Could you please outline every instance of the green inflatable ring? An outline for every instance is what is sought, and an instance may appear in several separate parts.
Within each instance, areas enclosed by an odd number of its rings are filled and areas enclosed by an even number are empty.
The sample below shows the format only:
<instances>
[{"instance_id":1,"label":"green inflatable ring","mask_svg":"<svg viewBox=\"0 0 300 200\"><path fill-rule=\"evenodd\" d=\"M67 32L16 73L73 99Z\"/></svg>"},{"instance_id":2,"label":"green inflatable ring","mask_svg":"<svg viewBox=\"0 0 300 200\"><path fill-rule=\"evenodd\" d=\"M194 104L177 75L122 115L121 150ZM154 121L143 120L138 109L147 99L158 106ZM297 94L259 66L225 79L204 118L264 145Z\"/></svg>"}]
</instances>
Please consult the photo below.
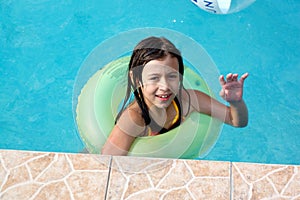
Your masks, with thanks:
<instances>
[{"instance_id":1,"label":"green inflatable ring","mask_svg":"<svg viewBox=\"0 0 300 200\"><path fill-rule=\"evenodd\" d=\"M91 77L83 88L78 98L78 102L76 110L77 115L76 119L80 136L88 151L96 154L100 153L102 147L106 141L114 125L115 118L118 111L118 107L121 103L124 97L126 89L126 74L130 57L123 57L108 64L97 72ZM180 126L162 135L136 138L128 154L130 156L154 157L165 158L185 158L189 159L202 157L207 154L217 141L222 123L220 121L205 115L197 113L192 113ZM185 87L196 89L213 96L204 80L191 69L185 66L184 83Z\"/></svg>"}]
</instances>

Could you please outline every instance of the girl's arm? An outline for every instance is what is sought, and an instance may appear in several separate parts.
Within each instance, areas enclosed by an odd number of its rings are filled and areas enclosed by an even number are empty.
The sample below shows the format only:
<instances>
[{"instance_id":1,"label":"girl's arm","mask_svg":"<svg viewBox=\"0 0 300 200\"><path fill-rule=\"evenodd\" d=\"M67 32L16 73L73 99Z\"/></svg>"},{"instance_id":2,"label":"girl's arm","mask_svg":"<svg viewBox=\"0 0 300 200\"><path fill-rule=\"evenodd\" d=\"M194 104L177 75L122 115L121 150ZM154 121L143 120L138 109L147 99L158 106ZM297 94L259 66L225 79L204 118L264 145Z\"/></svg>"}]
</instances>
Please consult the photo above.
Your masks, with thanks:
<instances>
[{"instance_id":1,"label":"girl's arm","mask_svg":"<svg viewBox=\"0 0 300 200\"><path fill-rule=\"evenodd\" d=\"M238 78L238 74L233 74L231 73L226 76L226 82L223 75L221 75L219 79L221 84L222 88L220 92L220 96L230 104L230 110L231 124L234 126L242 127L247 126L248 122L248 112L247 107L243 100L242 95L243 97L243 88L244 80L248 77L248 73L243 74L240 79L239 81Z\"/></svg>"},{"instance_id":2,"label":"girl's arm","mask_svg":"<svg viewBox=\"0 0 300 200\"><path fill-rule=\"evenodd\" d=\"M105 155L127 155L130 148L136 137L137 137L142 134L144 130L144 126L143 122L136 111L130 109L126 109L119 119L117 123L114 127L107 140L102 149L101 153Z\"/></svg>"},{"instance_id":3,"label":"girl's arm","mask_svg":"<svg viewBox=\"0 0 300 200\"><path fill-rule=\"evenodd\" d=\"M133 137L127 134L123 131L116 125L115 125L112 131L102 149L101 154L106 155L121 155L119 156L125 155L123 156L127 155L131 145L135 139L135 137Z\"/></svg>"},{"instance_id":4,"label":"girl's arm","mask_svg":"<svg viewBox=\"0 0 300 200\"><path fill-rule=\"evenodd\" d=\"M220 76L220 82L222 89L220 92L221 97L225 99L229 104L231 106L227 106L221 103L200 91L190 90L188 91L190 95L191 99L191 111L195 110L195 111L203 113L219 119L227 124L238 127L243 127L247 126L248 122L248 112L247 107L242 98L243 90L243 84L244 80L248 77L247 73L242 76L240 80L237 79L239 75L235 74L228 74L226 77L227 81L225 81L224 76Z\"/></svg>"}]
</instances>

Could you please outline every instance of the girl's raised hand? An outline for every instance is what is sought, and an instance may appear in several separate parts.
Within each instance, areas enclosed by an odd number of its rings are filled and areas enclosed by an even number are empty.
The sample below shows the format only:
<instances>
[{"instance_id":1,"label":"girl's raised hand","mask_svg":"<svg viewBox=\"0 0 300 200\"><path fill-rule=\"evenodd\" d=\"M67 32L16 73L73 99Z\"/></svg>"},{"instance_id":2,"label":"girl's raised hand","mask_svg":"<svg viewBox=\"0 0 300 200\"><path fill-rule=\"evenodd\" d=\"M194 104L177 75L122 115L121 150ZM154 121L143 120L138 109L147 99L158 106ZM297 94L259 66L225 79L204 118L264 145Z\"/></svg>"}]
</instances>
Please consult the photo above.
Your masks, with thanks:
<instances>
[{"instance_id":1,"label":"girl's raised hand","mask_svg":"<svg viewBox=\"0 0 300 200\"><path fill-rule=\"evenodd\" d=\"M248 73L243 74L240 79L239 81L238 78L238 74L234 74L230 73L226 75L226 81L223 75L220 76L219 79L222 88L220 92L220 96L225 100L228 102L237 102L242 100L243 92L243 88L244 80L248 77Z\"/></svg>"}]
</instances>

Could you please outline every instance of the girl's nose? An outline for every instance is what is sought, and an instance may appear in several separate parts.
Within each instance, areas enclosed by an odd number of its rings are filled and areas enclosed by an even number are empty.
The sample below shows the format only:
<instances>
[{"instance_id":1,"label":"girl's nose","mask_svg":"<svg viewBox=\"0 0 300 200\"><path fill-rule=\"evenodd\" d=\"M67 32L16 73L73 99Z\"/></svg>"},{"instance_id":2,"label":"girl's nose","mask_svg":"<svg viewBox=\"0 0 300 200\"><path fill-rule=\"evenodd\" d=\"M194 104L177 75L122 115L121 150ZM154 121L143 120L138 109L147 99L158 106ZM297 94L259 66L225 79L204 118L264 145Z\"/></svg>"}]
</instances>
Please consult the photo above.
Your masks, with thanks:
<instances>
[{"instance_id":1,"label":"girl's nose","mask_svg":"<svg viewBox=\"0 0 300 200\"><path fill-rule=\"evenodd\" d=\"M165 91L169 89L169 84L166 78L164 77L163 76L160 80L159 85L159 89L160 89Z\"/></svg>"}]
</instances>

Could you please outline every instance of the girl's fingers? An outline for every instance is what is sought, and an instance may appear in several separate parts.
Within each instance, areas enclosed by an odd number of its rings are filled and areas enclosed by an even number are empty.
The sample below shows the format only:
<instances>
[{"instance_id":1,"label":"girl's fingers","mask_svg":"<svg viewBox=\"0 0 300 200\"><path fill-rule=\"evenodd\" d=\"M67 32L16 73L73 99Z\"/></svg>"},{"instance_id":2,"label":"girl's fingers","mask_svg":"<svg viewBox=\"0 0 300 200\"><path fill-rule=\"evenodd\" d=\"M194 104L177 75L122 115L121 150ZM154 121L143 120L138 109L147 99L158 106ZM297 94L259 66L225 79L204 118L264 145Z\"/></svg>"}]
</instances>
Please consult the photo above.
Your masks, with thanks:
<instances>
[{"instance_id":1,"label":"girl's fingers","mask_svg":"<svg viewBox=\"0 0 300 200\"><path fill-rule=\"evenodd\" d=\"M233 74L232 77L232 81L237 81L238 79L238 74Z\"/></svg>"},{"instance_id":2,"label":"girl's fingers","mask_svg":"<svg viewBox=\"0 0 300 200\"><path fill-rule=\"evenodd\" d=\"M241 79L245 80L248 76L250 74L246 73L242 75L241 78Z\"/></svg>"},{"instance_id":3,"label":"girl's fingers","mask_svg":"<svg viewBox=\"0 0 300 200\"><path fill-rule=\"evenodd\" d=\"M226 78L227 82L231 82L232 81L232 77L233 75L234 74L230 73L228 74L227 74Z\"/></svg>"},{"instance_id":4,"label":"girl's fingers","mask_svg":"<svg viewBox=\"0 0 300 200\"><path fill-rule=\"evenodd\" d=\"M222 74L219 78L219 81L221 85L222 86L226 84L226 82L223 75Z\"/></svg>"},{"instance_id":5,"label":"girl's fingers","mask_svg":"<svg viewBox=\"0 0 300 200\"><path fill-rule=\"evenodd\" d=\"M243 83L246 78L247 78L249 74L247 73L246 73L242 75L240 79L241 82Z\"/></svg>"},{"instance_id":6,"label":"girl's fingers","mask_svg":"<svg viewBox=\"0 0 300 200\"><path fill-rule=\"evenodd\" d=\"M226 85L226 83L237 81L238 81L238 74L234 74L230 73L226 75L226 79L225 81L224 75L221 75L219 78L220 83L222 86ZM240 82L243 83L246 78L247 78L249 74L247 73L246 73L242 75L240 79Z\"/></svg>"}]
</instances>

